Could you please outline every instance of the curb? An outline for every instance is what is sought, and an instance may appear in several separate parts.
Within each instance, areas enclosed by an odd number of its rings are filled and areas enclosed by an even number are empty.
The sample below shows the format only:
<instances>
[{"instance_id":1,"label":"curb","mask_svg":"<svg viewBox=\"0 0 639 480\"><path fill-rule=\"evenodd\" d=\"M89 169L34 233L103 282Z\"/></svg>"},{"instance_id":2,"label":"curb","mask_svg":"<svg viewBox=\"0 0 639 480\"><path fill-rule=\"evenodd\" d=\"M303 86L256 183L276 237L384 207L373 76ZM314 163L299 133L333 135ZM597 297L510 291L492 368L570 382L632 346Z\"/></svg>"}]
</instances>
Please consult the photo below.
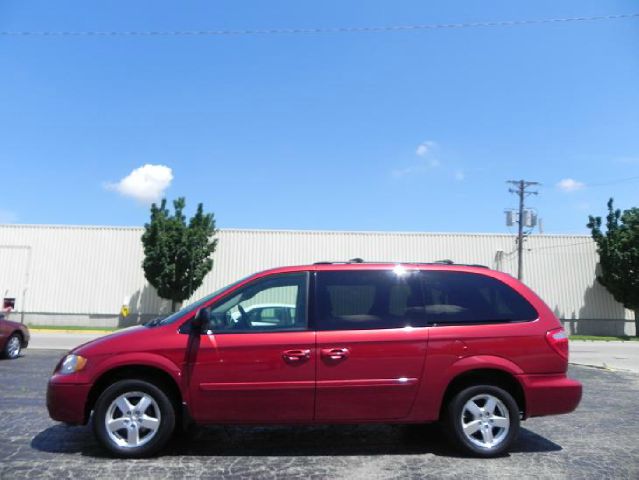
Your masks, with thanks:
<instances>
[{"instance_id":1,"label":"curb","mask_svg":"<svg viewBox=\"0 0 639 480\"><path fill-rule=\"evenodd\" d=\"M609 372L635 373L637 373L633 370L615 367L614 368L609 366L604 362L601 364L591 364L583 363L569 362L569 365L576 366L586 367Z\"/></svg>"}]
</instances>

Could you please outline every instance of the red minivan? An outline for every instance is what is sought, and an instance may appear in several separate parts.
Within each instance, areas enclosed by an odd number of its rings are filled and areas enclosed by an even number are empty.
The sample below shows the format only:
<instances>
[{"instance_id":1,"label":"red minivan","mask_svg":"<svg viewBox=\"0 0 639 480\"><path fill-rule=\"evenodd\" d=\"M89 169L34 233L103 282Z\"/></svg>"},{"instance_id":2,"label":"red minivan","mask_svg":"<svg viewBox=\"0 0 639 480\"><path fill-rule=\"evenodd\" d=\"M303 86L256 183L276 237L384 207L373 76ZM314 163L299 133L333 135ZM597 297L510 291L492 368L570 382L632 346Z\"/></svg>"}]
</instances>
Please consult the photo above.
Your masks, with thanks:
<instances>
[{"instance_id":1,"label":"red minivan","mask_svg":"<svg viewBox=\"0 0 639 480\"><path fill-rule=\"evenodd\" d=\"M520 421L530 417L571 412L578 406L582 391L581 383L567 378L568 338L554 314L530 289L509 275L478 266L405 263L368 263L358 261L275 268L247 277L165 318L109 335L74 349L58 363L48 385L47 404L51 418L71 424L85 424L92 416L95 435L108 450L121 457L151 456L164 446L176 428L192 421L201 424L421 423L442 421L453 443L466 454L489 457L505 453L517 435Z\"/></svg>"}]
</instances>

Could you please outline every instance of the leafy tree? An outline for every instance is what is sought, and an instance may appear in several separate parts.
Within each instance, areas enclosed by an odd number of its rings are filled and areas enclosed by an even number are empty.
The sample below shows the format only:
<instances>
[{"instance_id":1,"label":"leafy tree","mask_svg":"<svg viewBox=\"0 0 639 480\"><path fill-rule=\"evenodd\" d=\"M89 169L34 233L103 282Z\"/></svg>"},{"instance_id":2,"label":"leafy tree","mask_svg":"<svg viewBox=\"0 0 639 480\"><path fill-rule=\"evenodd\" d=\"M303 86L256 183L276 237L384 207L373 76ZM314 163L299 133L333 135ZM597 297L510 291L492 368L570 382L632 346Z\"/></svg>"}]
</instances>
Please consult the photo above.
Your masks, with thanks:
<instances>
[{"instance_id":1,"label":"leafy tree","mask_svg":"<svg viewBox=\"0 0 639 480\"><path fill-rule=\"evenodd\" d=\"M635 321L635 335L639 337L639 208L633 208L622 212L614 208L612 197L608 202L608 214L606 218L606 233L601 230L602 221L601 217L589 216L587 227L591 229L592 236L597 244L602 274L597 276L598 281L609 291L618 302L622 303L625 307L634 311Z\"/></svg>"},{"instance_id":2,"label":"leafy tree","mask_svg":"<svg viewBox=\"0 0 639 480\"><path fill-rule=\"evenodd\" d=\"M213 238L216 233L214 215L210 213L204 213L202 203L198 204L197 211L187 224L183 211L186 203L184 197L173 201L174 213L170 213L166 206L166 199L163 199L160 205L152 204L150 222L145 225L145 231L142 237L145 257L143 263L145 277L156 290L160 297L171 300L172 311L176 311L182 302L190 297L196 289L200 287L206 274L212 269L213 262L210 257L217 245L217 239Z\"/></svg>"}]
</instances>

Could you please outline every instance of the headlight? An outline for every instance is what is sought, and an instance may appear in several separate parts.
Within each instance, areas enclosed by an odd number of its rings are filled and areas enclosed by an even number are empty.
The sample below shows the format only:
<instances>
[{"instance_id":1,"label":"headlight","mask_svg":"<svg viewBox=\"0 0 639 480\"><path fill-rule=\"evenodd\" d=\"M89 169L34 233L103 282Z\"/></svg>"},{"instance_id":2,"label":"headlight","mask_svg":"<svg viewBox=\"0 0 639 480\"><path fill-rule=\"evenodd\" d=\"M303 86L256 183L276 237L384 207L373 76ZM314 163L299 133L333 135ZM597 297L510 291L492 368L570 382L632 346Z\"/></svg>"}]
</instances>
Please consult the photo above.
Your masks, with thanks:
<instances>
[{"instance_id":1,"label":"headlight","mask_svg":"<svg viewBox=\"0 0 639 480\"><path fill-rule=\"evenodd\" d=\"M63 360L59 369L59 373L64 375L74 373L82 370L85 366L87 362L87 359L78 355L72 354L66 356Z\"/></svg>"}]
</instances>

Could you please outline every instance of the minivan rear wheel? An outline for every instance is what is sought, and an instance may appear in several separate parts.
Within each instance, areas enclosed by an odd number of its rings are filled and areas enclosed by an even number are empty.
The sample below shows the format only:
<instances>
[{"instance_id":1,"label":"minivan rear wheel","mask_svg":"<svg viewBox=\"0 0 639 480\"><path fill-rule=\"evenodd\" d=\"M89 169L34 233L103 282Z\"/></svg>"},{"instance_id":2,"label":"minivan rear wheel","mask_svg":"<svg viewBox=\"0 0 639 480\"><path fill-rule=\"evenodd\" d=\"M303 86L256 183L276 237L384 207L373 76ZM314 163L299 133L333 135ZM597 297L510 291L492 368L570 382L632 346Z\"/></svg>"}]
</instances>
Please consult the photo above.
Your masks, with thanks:
<instances>
[{"instance_id":1,"label":"minivan rear wheel","mask_svg":"<svg viewBox=\"0 0 639 480\"><path fill-rule=\"evenodd\" d=\"M446 411L445 418L448 433L456 447L463 452L474 456L485 457L492 457L500 455L507 451L518 434L520 423L518 407L511 394L501 388L490 385L477 385L462 390L453 397Z\"/></svg>"},{"instance_id":2,"label":"minivan rear wheel","mask_svg":"<svg viewBox=\"0 0 639 480\"><path fill-rule=\"evenodd\" d=\"M93 426L96 437L106 448L116 455L122 457L144 457L152 455L161 449L171 437L175 426L175 411L172 403L166 394L154 384L145 381L128 379L116 382L106 389L99 397L95 405L93 420Z\"/></svg>"}]
</instances>

